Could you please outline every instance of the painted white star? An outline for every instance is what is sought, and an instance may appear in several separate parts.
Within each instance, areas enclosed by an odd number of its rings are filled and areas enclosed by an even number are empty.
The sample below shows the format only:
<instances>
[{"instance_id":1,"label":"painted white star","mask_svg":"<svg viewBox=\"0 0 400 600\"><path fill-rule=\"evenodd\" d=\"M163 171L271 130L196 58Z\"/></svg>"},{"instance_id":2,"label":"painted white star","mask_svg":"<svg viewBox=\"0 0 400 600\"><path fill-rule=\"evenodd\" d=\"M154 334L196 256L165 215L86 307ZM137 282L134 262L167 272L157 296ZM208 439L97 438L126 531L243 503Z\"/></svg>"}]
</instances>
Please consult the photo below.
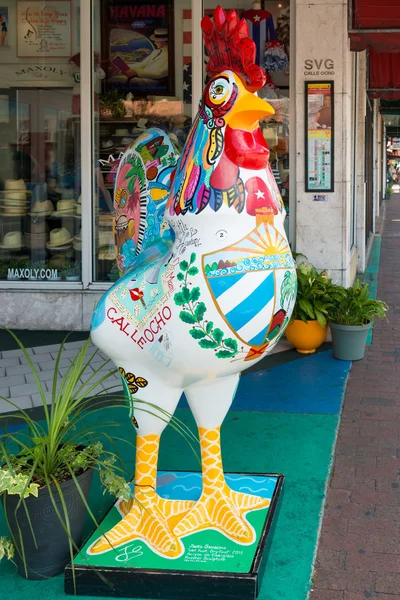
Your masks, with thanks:
<instances>
[{"instance_id":1,"label":"painted white star","mask_svg":"<svg viewBox=\"0 0 400 600\"><path fill-rule=\"evenodd\" d=\"M260 21L261 17L259 15L255 15L253 18L253 21L256 22Z\"/></svg>"},{"instance_id":2,"label":"painted white star","mask_svg":"<svg viewBox=\"0 0 400 600\"><path fill-rule=\"evenodd\" d=\"M261 199L259 198L265 199L265 193L258 189L256 193L257 199Z\"/></svg>"},{"instance_id":3,"label":"painted white star","mask_svg":"<svg viewBox=\"0 0 400 600\"><path fill-rule=\"evenodd\" d=\"M190 64L184 64L183 69L184 71L188 71L189 65Z\"/></svg>"},{"instance_id":4,"label":"painted white star","mask_svg":"<svg viewBox=\"0 0 400 600\"><path fill-rule=\"evenodd\" d=\"M183 84L183 90L186 91L189 89L189 85L185 82Z\"/></svg>"}]
</instances>

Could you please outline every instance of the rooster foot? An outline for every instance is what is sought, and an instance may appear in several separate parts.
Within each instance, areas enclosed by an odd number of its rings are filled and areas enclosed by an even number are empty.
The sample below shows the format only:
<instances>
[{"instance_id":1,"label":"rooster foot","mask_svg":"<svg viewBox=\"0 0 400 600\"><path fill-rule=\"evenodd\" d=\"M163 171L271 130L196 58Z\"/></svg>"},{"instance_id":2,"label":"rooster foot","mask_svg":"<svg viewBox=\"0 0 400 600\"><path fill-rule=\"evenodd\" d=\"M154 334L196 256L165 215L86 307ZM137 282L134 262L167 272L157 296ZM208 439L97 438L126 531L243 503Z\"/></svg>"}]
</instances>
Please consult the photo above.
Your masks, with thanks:
<instances>
[{"instance_id":1,"label":"rooster foot","mask_svg":"<svg viewBox=\"0 0 400 600\"><path fill-rule=\"evenodd\" d=\"M210 527L215 528L237 543L249 545L255 541L255 533L244 517L247 512L268 507L270 503L268 499L248 494L240 493L232 490L225 484L223 488L209 489L204 490L199 500L191 510L181 520L172 532L179 538Z\"/></svg>"},{"instance_id":2,"label":"rooster foot","mask_svg":"<svg viewBox=\"0 0 400 600\"><path fill-rule=\"evenodd\" d=\"M184 549L182 544L173 531L174 526L188 513L195 503L183 501L174 501L161 498L153 490L149 492L138 491L135 497L127 502L121 500L116 508L124 515L121 521L116 525L104 536L100 538L90 546L87 552L92 555L108 552L134 540L142 540L155 552L167 558L177 558L183 553Z\"/></svg>"}]
</instances>

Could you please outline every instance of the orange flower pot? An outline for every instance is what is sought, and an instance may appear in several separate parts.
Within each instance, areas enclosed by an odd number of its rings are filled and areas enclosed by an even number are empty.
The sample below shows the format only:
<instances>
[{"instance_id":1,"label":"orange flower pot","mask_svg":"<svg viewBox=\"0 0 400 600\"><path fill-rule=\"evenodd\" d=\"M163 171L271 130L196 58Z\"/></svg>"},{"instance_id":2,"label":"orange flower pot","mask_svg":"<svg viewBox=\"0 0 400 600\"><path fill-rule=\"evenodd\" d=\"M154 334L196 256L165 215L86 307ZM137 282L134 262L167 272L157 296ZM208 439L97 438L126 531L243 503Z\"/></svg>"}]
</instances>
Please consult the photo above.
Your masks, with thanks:
<instances>
[{"instance_id":1,"label":"orange flower pot","mask_svg":"<svg viewBox=\"0 0 400 600\"><path fill-rule=\"evenodd\" d=\"M296 349L299 353L308 354L314 353L317 348L325 341L327 333L328 325L323 327L315 320L311 320L306 323L300 320L295 320L287 326L285 333L288 340Z\"/></svg>"}]
</instances>

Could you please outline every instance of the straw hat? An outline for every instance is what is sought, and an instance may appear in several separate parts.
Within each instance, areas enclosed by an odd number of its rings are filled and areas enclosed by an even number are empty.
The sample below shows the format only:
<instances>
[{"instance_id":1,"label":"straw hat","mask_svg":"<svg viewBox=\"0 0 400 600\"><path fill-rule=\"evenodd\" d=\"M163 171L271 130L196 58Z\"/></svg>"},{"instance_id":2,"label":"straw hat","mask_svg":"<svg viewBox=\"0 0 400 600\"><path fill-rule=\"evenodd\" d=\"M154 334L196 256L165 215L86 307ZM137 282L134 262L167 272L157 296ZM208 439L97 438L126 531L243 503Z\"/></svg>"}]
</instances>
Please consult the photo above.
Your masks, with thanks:
<instances>
[{"instance_id":1,"label":"straw hat","mask_svg":"<svg viewBox=\"0 0 400 600\"><path fill-rule=\"evenodd\" d=\"M0 248L5 249L18 249L24 246L23 241L22 233L19 231L11 231L5 234Z\"/></svg>"},{"instance_id":2,"label":"straw hat","mask_svg":"<svg viewBox=\"0 0 400 600\"><path fill-rule=\"evenodd\" d=\"M3 209L2 214L5 216L23 216L25 215L27 211L27 207L14 207L16 206L9 207L3 206Z\"/></svg>"},{"instance_id":3,"label":"straw hat","mask_svg":"<svg viewBox=\"0 0 400 600\"><path fill-rule=\"evenodd\" d=\"M59 200L57 203L57 209L53 214L52 216L56 216L71 215L75 214L75 207L76 207L74 199L62 199L64 200Z\"/></svg>"},{"instance_id":4,"label":"straw hat","mask_svg":"<svg viewBox=\"0 0 400 600\"><path fill-rule=\"evenodd\" d=\"M41 201L39 200L34 203L34 206L29 214L32 216L46 216L51 215L54 211L54 207L51 201L47 200Z\"/></svg>"},{"instance_id":5,"label":"straw hat","mask_svg":"<svg viewBox=\"0 0 400 600\"><path fill-rule=\"evenodd\" d=\"M58 228L51 230L50 235L50 241L46 243L46 248L55 248L66 245L71 244L73 238L70 233L67 229L63 227L64 228Z\"/></svg>"},{"instance_id":6,"label":"straw hat","mask_svg":"<svg viewBox=\"0 0 400 600\"><path fill-rule=\"evenodd\" d=\"M21 179L17 180L10 179L5 181L5 189L8 190L26 190L26 186L24 180Z\"/></svg>"},{"instance_id":7,"label":"straw hat","mask_svg":"<svg viewBox=\"0 0 400 600\"><path fill-rule=\"evenodd\" d=\"M163 42L168 41L168 30L164 28L159 28L161 29L155 29L154 33L150 36L150 40L155 41Z\"/></svg>"}]
</instances>

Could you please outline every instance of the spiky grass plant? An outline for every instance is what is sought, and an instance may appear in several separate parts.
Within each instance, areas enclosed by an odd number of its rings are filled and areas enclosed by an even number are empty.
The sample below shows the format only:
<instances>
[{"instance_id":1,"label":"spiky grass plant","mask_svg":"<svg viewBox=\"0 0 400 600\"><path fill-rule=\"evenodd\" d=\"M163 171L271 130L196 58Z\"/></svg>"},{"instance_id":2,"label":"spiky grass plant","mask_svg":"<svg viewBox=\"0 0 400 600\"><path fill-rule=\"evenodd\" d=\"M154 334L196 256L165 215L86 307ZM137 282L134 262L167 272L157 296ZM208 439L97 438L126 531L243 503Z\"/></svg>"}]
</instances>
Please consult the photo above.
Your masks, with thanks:
<instances>
[{"instance_id":1,"label":"spiky grass plant","mask_svg":"<svg viewBox=\"0 0 400 600\"><path fill-rule=\"evenodd\" d=\"M6 424L11 415L0 415L0 491L8 524L6 505L7 495L17 494L19 498L15 511L15 517L21 505L28 521L33 538L36 542L25 500L30 494L37 497L40 489L46 488L49 493L54 510L68 538L71 560L78 549L72 538L68 512L60 485L71 478L94 524L104 535L85 497L77 477L89 469L98 470L105 491L109 491L114 496L127 500L133 495L115 444L116 440L134 446L133 442L109 433L111 427L120 427L120 423L106 423L100 415L95 424L85 426L84 416L112 408L114 399L131 411L133 404L139 404L142 411L157 414L160 419L170 422L173 428L186 438L192 448L196 438L186 426L157 407L129 396L128 403L118 384L105 387L100 393L94 391L102 384L108 383L117 370L109 370L110 359L91 367L98 350L89 355L90 337L85 341L61 380L59 373L59 367L67 337L62 342L55 361L50 403L48 404L44 384L40 381L39 374L26 349L14 332L7 330L17 343L31 369L44 413L44 423L35 421L31 415L11 400L0 396L1 400L9 405L11 410L16 410L12 416L20 421L22 426L16 431L8 431ZM20 527L18 539L11 533L12 543L24 566L26 577L27 571L22 535ZM0 556L12 557L12 545L3 537ZM61 511L57 503L57 493L61 500ZM104 444L113 448L114 452L105 449Z\"/></svg>"}]
</instances>

